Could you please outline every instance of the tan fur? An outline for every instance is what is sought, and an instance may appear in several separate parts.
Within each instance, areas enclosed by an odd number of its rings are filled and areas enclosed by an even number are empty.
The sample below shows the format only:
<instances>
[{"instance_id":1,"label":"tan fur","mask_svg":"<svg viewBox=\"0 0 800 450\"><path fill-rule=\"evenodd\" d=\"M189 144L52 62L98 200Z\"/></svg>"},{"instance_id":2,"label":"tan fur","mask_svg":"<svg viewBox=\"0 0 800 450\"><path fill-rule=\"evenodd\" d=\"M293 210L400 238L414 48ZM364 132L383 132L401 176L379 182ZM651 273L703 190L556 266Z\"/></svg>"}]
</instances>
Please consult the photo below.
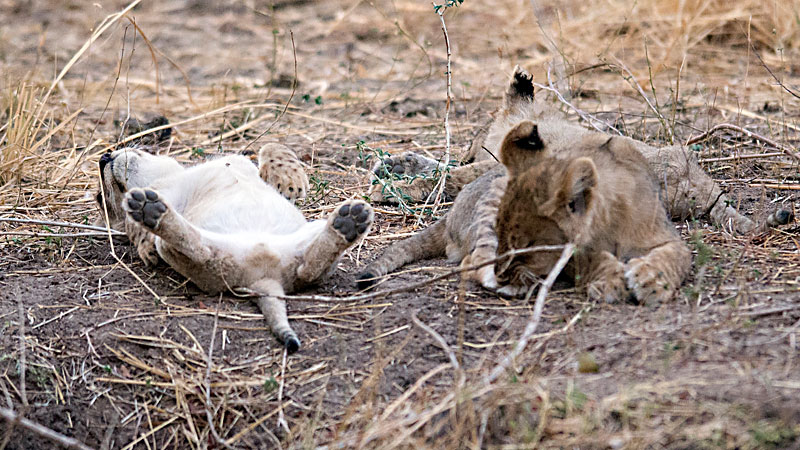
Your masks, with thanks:
<instances>
[{"instance_id":1,"label":"tan fur","mask_svg":"<svg viewBox=\"0 0 800 450\"><path fill-rule=\"evenodd\" d=\"M624 140L595 133L584 135L580 140L562 144L550 142L541 135L549 128L525 120L510 131L501 145L504 163L509 173L509 180L497 213L498 255L512 250L543 245L558 245L573 241L578 247L568 270L576 278L576 284L586 287L591 297L608 301L624 299L631 293L642 302L658 302L670 299L683 280L691 263L690 252L669 221L659 197L659 187L642 155ZM558 258L560 251L517 256L510 262L501 262L497 282L523 290L529 284L523 275L545 276Z\"/></svg>"},{"instance_id":2,"label":"tan fur","mask_svg":"<svg viewBox=\"0 0 800 450\"><path fill-rule=\"evenodd\" d=\"M259 149L258 160L262 162L259 167L259 174L263 180L274 187L285 197L293 202L305 198L308 192L309 182L302 164L291 149L284 145L277 143L267 143Z\"/></svg>"},{"instance_id":3,"label":"tan fur","mask_svg":"<svg viewBox=\"0 0 800 450\"><path fill-rule=\"evenodd\" d=\"M445 191L453 198L465 186L498 165L494 158L502 159L502 141L508 131L522 121L531 120L539 126L541 136L552 148L565 148L571 143L596 135L603 135L566 121L561 114L543 101L534 101L532 77L517 66L506 92L504 103L486 132L480 132L463 158L472 163L450 169ZM653 172L664 194L663 199L668 212L673 219L702 218L708 217L711 222L733 232L745 233L760 229L753 221L736 211L725 193L700 167L692 151L682 146L672 146L657 148L626 137L615 137L615 145L627 145L641 154ZM415 177L410 181L396 181L393 186L413 201L423 202L436 184L435 177ZM370 198L374 201L395 201L384 196L384 191L377 183L370 192ZM406 176L420 175L419 172L405 171ZM376 173L381 173L380 162L373 168ZM777 223L786 223L778 219Z\"/></svg>"},{"instance_id":4,"label":"tan fur","mask_svg":"<svg viewBox=\"0 0 800 450\"><path fill-rule=\"evenodd\" d=\"M102 213L107 211L110 224L115 227L123 226L142 259L150 266L162 259L208 293L239 291L253 293L271 329L292 352L301 344L288 323L284 302L277 297L317 282L334 268L341 253L367 234L373 218L372 208L362 201L345 201L325 220L308 222L297 209L272 186L264 182L280 180L283 191L289 197L298 198L307 192L307 180L293 152L284 146L271 145L261 149L258 169L245 157L237 155L225 156L187 169L170 157L152 155L132 148L118 150L101 158L102 195L98 197Z\"/></svg>"},{"instance_id":5,"label":"tan fur","mask_svg":"<svg viewBox=\"0 0 800 450\"><path fill-rule=\"evenodd\" d=\"M551 245L575 242L579 248L568 269L593 298L615 301L633 295L643 301L663 301L669 299L683 280L690 262L690 254L669 221L659 195L661 188L644 153L651 148L631 139L590 132L540 111L534 103L530 76L518 69L512 79L501 111L487 133L485 143L503 162L504 167L485 159L470 165L481 167L484 172L460 192L446 217L432 227L409 239L395 243L365 270L363 277L371 278L383 275L409 262L446 253L452 262L461 262L462 267L480 265L509 250L541 245ZM464 275L506 295L521 295L540 276L549 271L560 253L556 252L521 255L497 266L497 277L493 264ZM674 153L667 151L655 154L681 167L697 162L687 158L669 159ZM746 228L753 223L734 212L727 218ZM697 166L701 187L711 184L710 193L717 187ZM679 199L681 190L666 188ZM661 173L670 181L671 171L662 169ZM701 189L682 191L687 196ZM527 120L532 116L539 117L536 121Z\"/></svg>"}]
</instances>

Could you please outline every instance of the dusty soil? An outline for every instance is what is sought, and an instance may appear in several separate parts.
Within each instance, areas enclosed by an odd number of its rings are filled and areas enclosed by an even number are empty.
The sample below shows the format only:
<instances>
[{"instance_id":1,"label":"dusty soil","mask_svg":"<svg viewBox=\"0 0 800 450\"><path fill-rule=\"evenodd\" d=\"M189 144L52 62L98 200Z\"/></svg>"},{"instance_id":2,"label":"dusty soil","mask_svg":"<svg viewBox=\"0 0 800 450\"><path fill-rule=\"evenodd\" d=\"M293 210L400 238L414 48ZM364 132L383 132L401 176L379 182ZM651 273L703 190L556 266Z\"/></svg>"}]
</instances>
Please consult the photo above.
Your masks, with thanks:
<instances>
[{"instance_id":1,"label":"dusty soil","mask_svg":"<svg viewBox=\"0 0 800 450\"><path fill-rule=\"evenodd\" d=\"M381 205L371 237L347 254L329 280L307 294L345 297L340 301L290 299L287 308L304 346L283 365L281 349L250 302L233 296L207 296L166 266L146 270L126 241L101 237L43 237L31 233L72 233L78 229L30 224L0 223L0 405L95 448L221 448L208 424L233 448L312 447L323 445L431 447L441 440L454 448L481 437L483 445L614 448L793 447L800 445L800 386L796 336L800 322L797 223L751 236L733 236L700 220L676 224L696 252L710 257L687 281L678 300L666 305L594 304L561 281L550 295L537 334L499 388L475 401L473 411L436 414L415 434L400 427L452 392L458 378L445 351L411 321L412 314L439 333L455 351L469 383L477 383L511 350L531 316L533 303L505 299L452 277L408 292L352 301L355 275L390 242L415 230L417 219L392 205ZM161 150L189 163L247 149L259 135L290 144L308 164L314 192L302 207L309 217L322 217L342 199L363 196L368 189L366 152L358 152L358 142L393 153L411 150L443 154L445 50L438 18L429 5L407 2L374 5L356 2L163 2L144 3L102 35L58 84L48 106L59 122L83 107L71 126L51 136L40 160L2 188L2 217L90 223L97 217L92 195L98 157L120 134L119 123L129 115L145 119L162 113L178 126ZM719 65L699 63L719 42L712 41L692 54L681 83L679 102L671 102L675 71L655 74L661 108L669 113L678 143L718 123L732 122L790 146L796 141L798 101L780 89L746 49L733 44ZM547 47L539 38L509 36L500 24L535 30L535 20L524 4L467 3L446 15L453 49L454 103L450 114L454 148L464 149L499 104L504 81L516 62L527 66L546 84ZM44 89L107 15L126 7L121 2L66 2L57 8L46 2L0 1L0 17L15 24L0 31L0 68L5 96L23 80ZM777 207L796 209L797 164L779 156L707 162L706 167L723 184L742 211L762 218ZM638 138L664 144L664 128L621 74L601 68L576 72L570 79L576 105ZM724 133L697 147L702 159L775 151L761 141ZM414 264L380 286L391 291L453 270L452 264L438 260ZM15 423L3 424L5 449L53 448L53 443ZM640 56L625 59L641 83L648 80L647 61ZM484 417L483 425L461 431L456 415ZM780 75L789 86L800 82L789 62ZM488 22L499 26L477 37L473 31ZM447 441L463 432L471 441ZM588 357L597 368L580 371ZM206 114L219 108L239 104L226 112ZM212 368L206 373L210 342Z\"/></svg>"}]
</instances>

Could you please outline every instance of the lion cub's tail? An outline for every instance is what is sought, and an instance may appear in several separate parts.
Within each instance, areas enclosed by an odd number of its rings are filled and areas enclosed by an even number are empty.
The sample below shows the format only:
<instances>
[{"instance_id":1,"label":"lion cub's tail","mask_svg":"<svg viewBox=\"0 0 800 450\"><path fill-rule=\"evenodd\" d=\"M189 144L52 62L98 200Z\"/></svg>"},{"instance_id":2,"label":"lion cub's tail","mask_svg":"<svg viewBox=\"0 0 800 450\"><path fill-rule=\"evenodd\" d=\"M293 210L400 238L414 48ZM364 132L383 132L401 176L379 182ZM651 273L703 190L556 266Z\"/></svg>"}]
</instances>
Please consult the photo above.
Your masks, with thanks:
<instances>
[{"instance_id":1,"label":"lion cub's tail","mask_svg":"<svg viewBox=\"0 0 800 450\"><path fill-rule=\"evenodd\" d=\"M446 220L442 218L421 232L403 240L394 243L385 250L378 259L371 263L359 276L357 280L357 288L365 289L375 284L377 278L381 277L409 263L424 259L428 259L446 255L446 240L445 236Z\"/></svg>"}]
</instances>

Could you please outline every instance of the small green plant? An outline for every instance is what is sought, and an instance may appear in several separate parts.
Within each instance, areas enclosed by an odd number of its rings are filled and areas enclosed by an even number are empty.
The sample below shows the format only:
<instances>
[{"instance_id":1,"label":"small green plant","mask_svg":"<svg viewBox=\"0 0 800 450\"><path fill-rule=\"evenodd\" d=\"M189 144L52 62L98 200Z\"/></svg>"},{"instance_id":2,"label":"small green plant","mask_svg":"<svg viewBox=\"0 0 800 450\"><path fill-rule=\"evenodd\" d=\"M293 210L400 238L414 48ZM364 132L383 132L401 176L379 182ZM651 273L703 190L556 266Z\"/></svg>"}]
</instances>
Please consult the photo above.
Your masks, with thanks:
<instances>
[{"instance_id":1,"label":"small green plant","mask_svg":"<svg viewBox=\"0 0 800 450\"><path fill-rule=\"evenodd\" d=\"M752 425L750 429L750 435L756 448L769 448L767 449L787 448L794 443L800 432L796 427L789 426L781 422L773 423L765 421L761 421Z\"/></svg>"},{"instance_id":2,"label":"small green plant","mask_svg":"<svg viewBox=\"0 0 800 450\"><path fill-rule=\"evenodd\" d=\"M270 376L265 380L264 385L264 390L268 393L269 393L277 389L279 385L278 381L273 377L275 376Z\"/></svg>"},{"instance_id":3,"label":"small green plant","mask_svg":"<svg viewBox=\"0 0 800 450\"><path fill-rule=\"evenodd\" d=\"M192 147L190 156L193 158L205 158L205 149L204 149L200 147Z\"/></svg>"},{"instance_id":4,"label":"small green plant","mask_svg":"<svg viewBox=\"0 0 800 450\"><path fill-rule=\"evenodd\" d=\"M309 177L309 181L311 185L311 193L310 197L305 201L308 203L312 203L317 202L321 200L327 195L330 181L322 178L317 170Z\"/></svg>"}]
</instances>

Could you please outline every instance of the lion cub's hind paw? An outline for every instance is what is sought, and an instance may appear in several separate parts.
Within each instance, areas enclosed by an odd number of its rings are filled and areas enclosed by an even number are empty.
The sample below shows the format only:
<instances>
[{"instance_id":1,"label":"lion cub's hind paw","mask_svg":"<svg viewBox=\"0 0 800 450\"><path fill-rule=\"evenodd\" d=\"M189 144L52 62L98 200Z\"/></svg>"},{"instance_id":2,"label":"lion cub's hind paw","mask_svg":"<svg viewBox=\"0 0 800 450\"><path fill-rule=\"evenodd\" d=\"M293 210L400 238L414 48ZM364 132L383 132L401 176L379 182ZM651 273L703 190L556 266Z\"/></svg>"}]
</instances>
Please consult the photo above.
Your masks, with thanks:
<instances>
[{"instance_id":1,"label":"lion cub's hind paw","mask_svg":"<svg viewBox=\"0 0 800 450\"><path fill-rule=\"evenodd\" d=\"M388 157L376 162L373 166L372 171L374 175L380 178L390 178L391 174L413 176L427 172L431 172L438 166L438 162L432 159L417 154L412 152L407 152L401 155Z\"/></svg>"},{"instance_id":2,"label":"lion cub's hind paw","mask_svg":"<svg viewBox=\"0 0 800 450\"><path fill-rule=\"evenodd\" d=\"M259 150L259 173L262 180L274 187L286 198L293 202L305 198L309 188L309 181L302 164L294 152L289 148L281 144L273 143L267 143Z\"/></svg>"},{"instance_id":3,"label":"lion cub's hind paw","mask_svg":"<svg viewBox=\"0 0 800 450\"><path fill-rule=\"evenodd\" d=\"M357 238L366 234L373 220L374 214L371 206L363 201L355 200L346 202L338 207L337 211L333 213L332 227L349 243L354 242Z\"/></svg>"},{"instance_id":4,"label":"lion cub's hind paw","mask_svg":"<svg viewBox=\"0 0 800 450\"><path fill-rule=\"evenodd\" d=\"M123 206L131 219L142 224L149 229L155 229L159 224L161 219L168 209L166 205L155 190L135 188L128 191L123 202Z\"/></svg>"},{"instance_id":5,"label":"lion cub's hind paw","mask_svg":"<svg viewBox=\"0 0 800 450\"><path fill-rule=\"evenodd\" d=\"M641 258L635 258L629 261L624 276L628 287L639 301L644 304L658 304L670 300L674 295L677 287L674 283L670 283L665 273L656 266L649 262Z\"/></svg>"}]
</instances>

